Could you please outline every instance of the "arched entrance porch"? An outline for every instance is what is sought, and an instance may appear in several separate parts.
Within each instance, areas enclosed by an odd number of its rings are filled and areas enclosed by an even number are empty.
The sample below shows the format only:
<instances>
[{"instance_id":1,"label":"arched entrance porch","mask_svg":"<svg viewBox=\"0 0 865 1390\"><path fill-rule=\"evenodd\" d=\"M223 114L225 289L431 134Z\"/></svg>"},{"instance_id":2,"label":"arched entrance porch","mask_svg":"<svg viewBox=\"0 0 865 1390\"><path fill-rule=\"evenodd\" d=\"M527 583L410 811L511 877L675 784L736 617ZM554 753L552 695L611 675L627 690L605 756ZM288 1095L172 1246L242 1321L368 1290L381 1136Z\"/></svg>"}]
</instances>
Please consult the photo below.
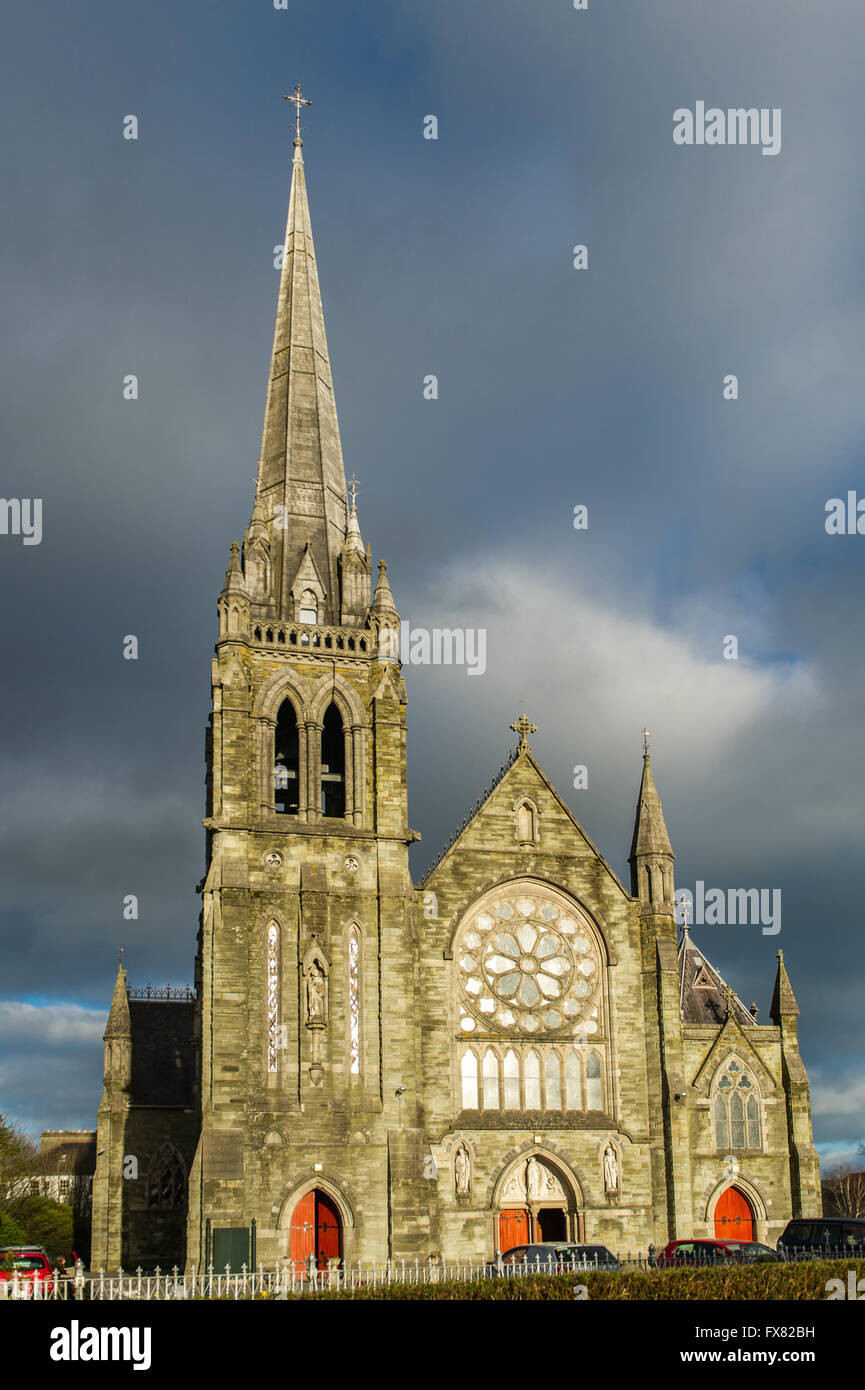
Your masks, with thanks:
<instances>
[{"instance_id":1,"label":"arched entrance porch","mask_svg":"<svg viewBox=\"0 0 865 1390\"><path fill-rule=\"evenodd\" d=\"M496 1248L504 1253L515 1246L546 1241L584 1241L585 1233L582 1198L571 1178L560 1166L543 1154L534 1153L523 1156L511 1165L497 1186L494 1202L496 1208L494 1236Z\"/></svg>"}]
</instances>

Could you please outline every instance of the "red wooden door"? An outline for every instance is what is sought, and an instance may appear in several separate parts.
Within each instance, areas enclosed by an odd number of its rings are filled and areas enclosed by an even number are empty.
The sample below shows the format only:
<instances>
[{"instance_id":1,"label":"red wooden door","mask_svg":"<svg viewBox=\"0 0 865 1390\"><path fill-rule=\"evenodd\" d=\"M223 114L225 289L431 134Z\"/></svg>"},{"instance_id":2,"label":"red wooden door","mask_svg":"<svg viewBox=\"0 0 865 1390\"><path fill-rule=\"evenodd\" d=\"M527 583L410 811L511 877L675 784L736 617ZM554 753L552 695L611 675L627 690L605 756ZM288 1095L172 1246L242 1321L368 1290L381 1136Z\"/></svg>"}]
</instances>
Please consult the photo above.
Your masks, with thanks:
<instances>
[{"instance_id":1,"label":"red wooden door","mask_svg":"<svg viewBox=\"0 0 865 1390\"><path fill-rule=\"evenodd\" d=\"M317 1265L320 1270L328 1269L328 1260L332 1258L341 1258L341 1223L337 1209L331 1198L317 1190L315 1194L316 1202L315 1218L316 1224L316 1245Z\"/></svg>"},{"instance_id":2,"label":"red wooden door","mask_svg":"<svg viewBox=\"0 0 865 1390\"><path fill-rule=\"evenodd\" d=\"M327 1270L329 1258L342 1258L341 1222L336 1205L328 1195L318 1190L314 1190L307 1193L297 1204L292 1215L290 1225L290 1255L297 1274L303 1274L310 1253L315 1256L317 1270Z\"/></svg>"},{"instance_id":3,"label":"red wooden door","mask_svg":"<svg viewBox=\"0 0 865 1390\"><path fill-rule=\"evenodd\" d=\"M513 1247L529 1243L529 1223L528 1212L524 1210L510 1210L501 1212L499 1219L499 1248L504 1254Z\"/></svg>"},{"instance_id":4,"label":"red wooden door","mask_svg":"<svg viewBox=\"0 0 865 1390\"><path fill-rule=\"evenodd\" d=\"M715 1208L715 1237L735 1240L750 1241L754 1240L753 1227L753 1214L749 1204L741 1192L734 1187L728 1187L720 1196Z\"/></svg>"},{"instance_id":5,"label":"red wooden door","mask_svg":"<svg viewBox=\"0 0 865 1390\"><path fill-rule=\"evenodd\" d=\"M311 1255L316 1253L315 1191L310 1191L298 1202L292 1214L290 1226L290 1255L297 1275L303 1271L298 1267Z\"/></svg>"}]
</instances>

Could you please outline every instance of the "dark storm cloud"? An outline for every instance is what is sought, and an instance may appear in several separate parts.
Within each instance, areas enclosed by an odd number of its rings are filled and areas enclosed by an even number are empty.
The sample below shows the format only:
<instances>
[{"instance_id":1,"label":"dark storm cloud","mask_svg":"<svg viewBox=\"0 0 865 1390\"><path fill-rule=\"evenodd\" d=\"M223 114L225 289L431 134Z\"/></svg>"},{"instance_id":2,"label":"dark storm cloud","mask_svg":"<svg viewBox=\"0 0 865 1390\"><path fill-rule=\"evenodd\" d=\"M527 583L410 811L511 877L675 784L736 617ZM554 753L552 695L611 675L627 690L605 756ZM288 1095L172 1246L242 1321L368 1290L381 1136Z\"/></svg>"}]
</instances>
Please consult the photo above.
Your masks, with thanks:
<instances>
[{"instance_id":1,"label":"dark storm cloud","mask_svg":"<svg viewBox=\"0 0 865 1390\"><path fill-rule=\"evenodd\" d=\"M363 536L388 560L397 605L412 622L488 628L488 673L409 669L409 798L420 872L507 755L520 697L538 725L537 755L611 865L624 877L639 770L639 730L647 720L680 883L781 886L785 911L780 939L706 928L700 945L743 995L767 1009L779 939L799 998L805 1059L827 1096L814 1104L818 1138L848 1148L865 1127L858 1000L865 982L857 910L862 825L860 539L825 536L824 501L863 483L860 87L865 31L859 3L619 4L582 13L554 2L325 3L291 12L219 3L204 7L89 5L87 19L56 2L17 12L3 105L7 128L3 270L7 293L2 495L44 498L44 542L37 548L0 536L3 595L2 952L6 997L108 1003L121 938L133 980L190 979L203 848L203 741L217 589L251 503L276 287L272 247L282 239L291 152L283 96L298 69L315 104L305 118L308 182L347 469L360 475ZM672 111L696 102L783 108L783 152L674 147ZM92 1124L98 1097L98 1059L87 1096L60 1076L14 1102L33 1125ZM126 112L141 116L140 141L119 138ZM124 894L140 894L139 922L122 921ZM124 634L140 636L140 661L122 661ZM725 373L740 375L740 400L722 401ZM739 635L740 661L721 660L722 638ZM122 377L139 375L140 400L122 401ZM421 140L425 114L440 116L439 141ZM572 269L571 247L589 245L590 270ZM589 765L589 789L572 789L573 764ZM590 506L589 531L571 526L576 503ZM439 375L439 400L422 399L425 374Z\"/></svg>"}]
</instances>

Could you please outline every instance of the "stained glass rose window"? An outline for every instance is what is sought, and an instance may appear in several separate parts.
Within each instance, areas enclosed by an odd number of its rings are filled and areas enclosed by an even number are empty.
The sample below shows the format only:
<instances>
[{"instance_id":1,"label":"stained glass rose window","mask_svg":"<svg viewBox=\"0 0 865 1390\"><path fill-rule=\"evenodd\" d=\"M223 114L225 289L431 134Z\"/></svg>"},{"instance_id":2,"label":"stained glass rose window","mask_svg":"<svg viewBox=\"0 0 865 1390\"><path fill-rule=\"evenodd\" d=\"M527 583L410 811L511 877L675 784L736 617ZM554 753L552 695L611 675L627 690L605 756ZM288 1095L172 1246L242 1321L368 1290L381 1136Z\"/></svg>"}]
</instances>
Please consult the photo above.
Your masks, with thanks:
<instances>
[{"instance_id":1,"label":"stained glass rose window","mask_svg":"<svg viewBox=\"0 0 865 1390\"><path fill-rule=\"evenodd\" d=\"M467 1034L517 1033L526 1036L549 1034L566 1035L591 1034L598 1032L598 998L602 964L592 928L573 903L543 884L526 883L505 885L484 896L469 912L458 934L455 954L459 975L462 1033Z\"/></svg>"}]
</instances>

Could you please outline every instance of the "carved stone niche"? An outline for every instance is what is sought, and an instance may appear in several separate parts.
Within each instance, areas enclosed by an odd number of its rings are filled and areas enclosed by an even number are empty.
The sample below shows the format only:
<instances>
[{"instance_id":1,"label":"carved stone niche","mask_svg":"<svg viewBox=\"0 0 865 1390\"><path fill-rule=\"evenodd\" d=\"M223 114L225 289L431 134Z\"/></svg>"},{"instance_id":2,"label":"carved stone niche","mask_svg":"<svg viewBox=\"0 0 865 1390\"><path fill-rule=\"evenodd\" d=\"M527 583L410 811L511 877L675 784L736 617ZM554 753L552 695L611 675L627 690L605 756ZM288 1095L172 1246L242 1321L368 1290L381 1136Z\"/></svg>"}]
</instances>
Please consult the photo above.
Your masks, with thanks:
<instances>
[{"instance_id":1,"label":"carved stone niche","mask_svg":"<svg viewBox=\"0 0 865 1390\"><path fill-rule=\"evenodd\" d=\"M329 1019L329 962L314 937L313 942L307 950L302 960L303 999L302 1003L304 1018L307 1027L313 1030L323 1030L327 1028Z\"/></svg>"}]
</instances>

